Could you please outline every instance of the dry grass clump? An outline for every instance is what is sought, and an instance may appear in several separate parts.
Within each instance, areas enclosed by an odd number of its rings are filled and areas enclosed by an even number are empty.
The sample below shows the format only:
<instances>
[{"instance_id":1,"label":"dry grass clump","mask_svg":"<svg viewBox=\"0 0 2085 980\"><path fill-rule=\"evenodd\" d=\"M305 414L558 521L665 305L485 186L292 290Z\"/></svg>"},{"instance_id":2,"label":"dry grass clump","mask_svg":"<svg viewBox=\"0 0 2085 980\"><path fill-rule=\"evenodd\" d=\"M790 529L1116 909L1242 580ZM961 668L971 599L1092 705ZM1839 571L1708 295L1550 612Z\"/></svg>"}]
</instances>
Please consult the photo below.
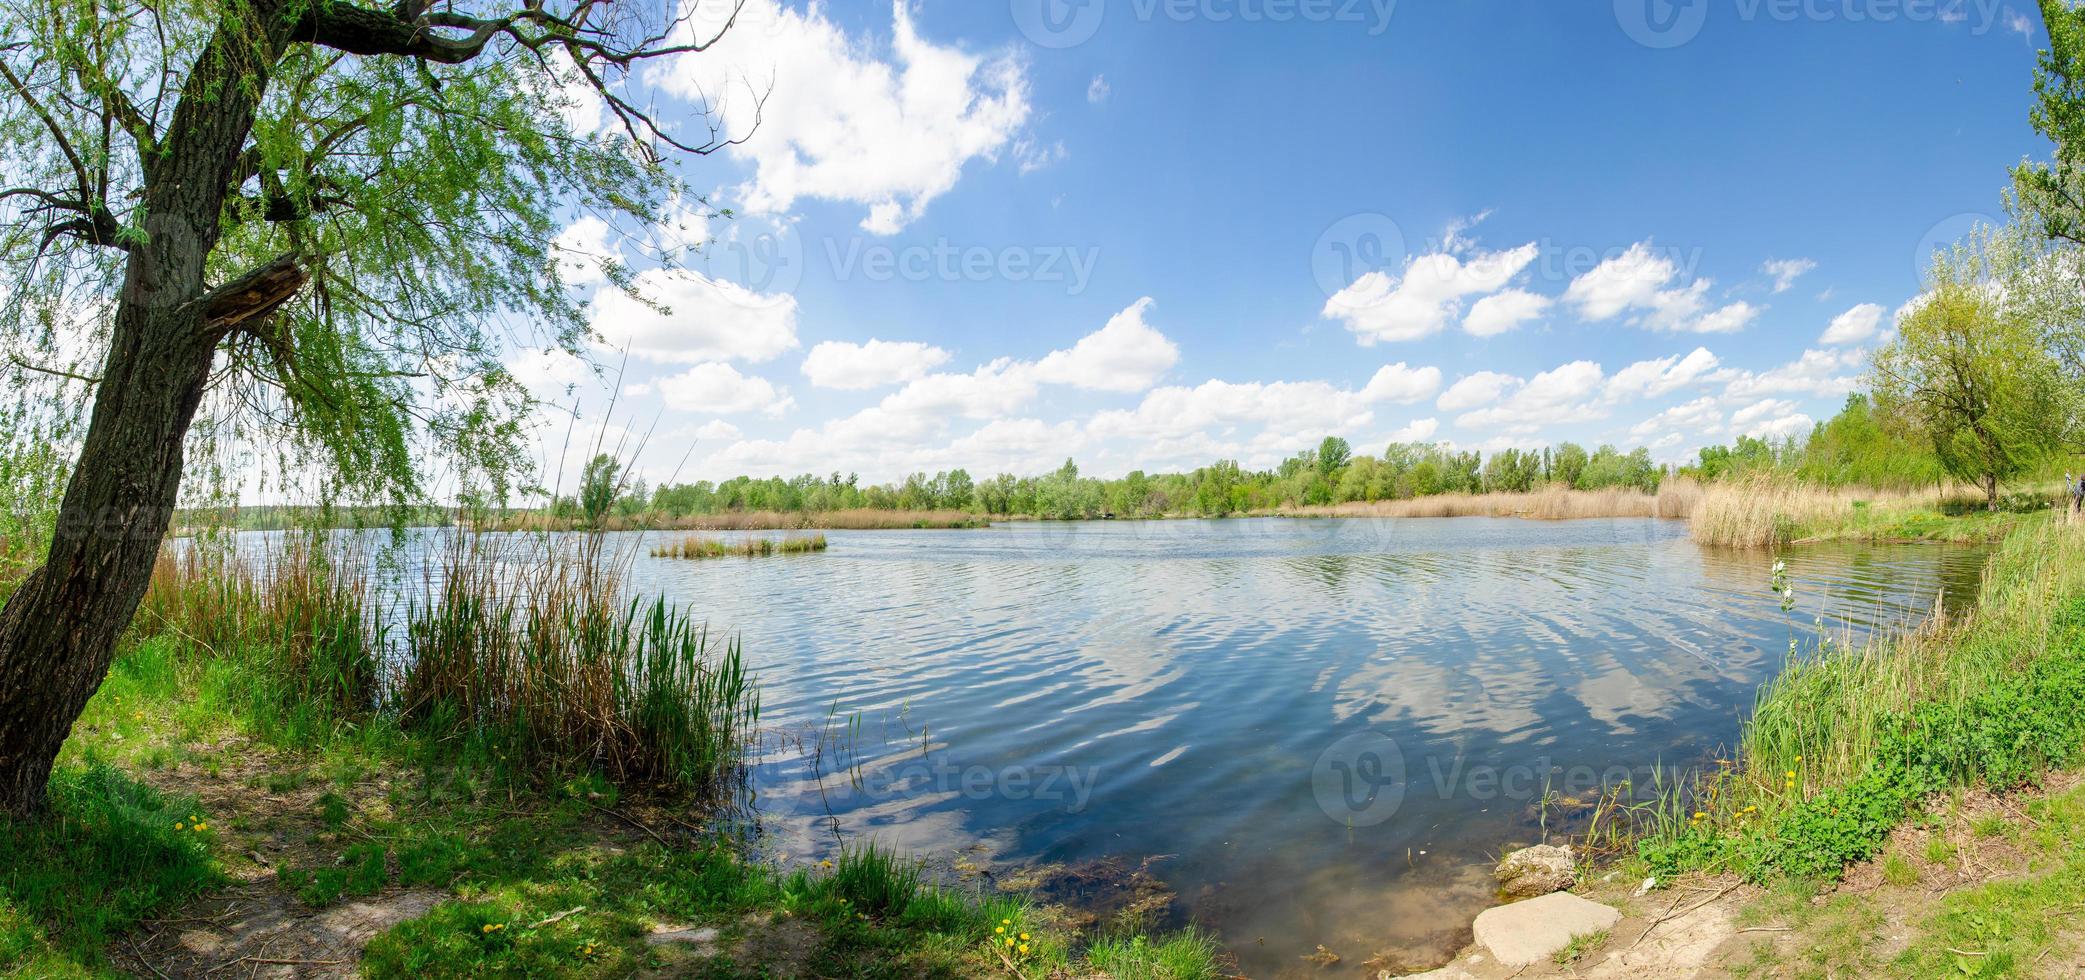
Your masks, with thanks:
<instances>
[{"instance_id":1,"label":"dry grass clump","mask_svg":"<svg viewBox=\"0 0 2085 980\"><path fill-rule=\"evenodd\" d=\"M1854 535L1866 528L1882 533L1894 525L1923 515L1933 521L1942 520L1939 512L1951 499L1939 488L1922 491L1881 491L1863 488L1829 489L1805 482L1790 474L1759 472L1716 483L1702 491L1692 517L1692 536L1702 543L1738 547L1768 547L1808 538Z\"/></svg>"},{"instance_id":2,"label":"dry grass clump","mask_svg":"<svg viewBox=\"0 0 2085 980\"><path fill-rule=\"evenodd\" d=\"M1691 480L1668 480L1655 495L1632 489L1577 490L1555 485L1526 493L1442 494L1405 499L1347 503L1282 511L1287 516L1429 518L1479 516L1555 520L1630 517L1663 517L1684 519L1690 515L1702 490Z\"/></svg>"},{"instance_id":3,"label":"dry grass clump","mask_svg":"<svg viewBox=\"0 0 2085 980\"><path fill-rule=\"evenodd\" d=\"M695 559L729 557L758 557L779 554L796 554L821 552L827 549L828 543L824 533L806 535L791 534L778 539L766 537L745 537L726 540L693 533L654 547L649 553L656 558Z\"/></svg>"}]
</instances>

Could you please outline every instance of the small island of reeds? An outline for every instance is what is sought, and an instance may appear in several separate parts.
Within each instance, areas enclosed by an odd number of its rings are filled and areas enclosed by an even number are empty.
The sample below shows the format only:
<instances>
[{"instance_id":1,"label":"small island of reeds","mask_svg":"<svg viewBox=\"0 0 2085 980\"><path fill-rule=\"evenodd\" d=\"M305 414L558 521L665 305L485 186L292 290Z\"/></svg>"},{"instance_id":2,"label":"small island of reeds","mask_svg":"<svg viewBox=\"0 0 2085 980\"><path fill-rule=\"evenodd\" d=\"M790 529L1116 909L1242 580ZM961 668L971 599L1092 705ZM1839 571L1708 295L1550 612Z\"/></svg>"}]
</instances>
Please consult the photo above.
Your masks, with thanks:
<instances>
[{"instance_id":1,"label":"small island of reeds","mask_svg":"<svg viewBox=\"0 0 2085 980\"><path fill-rule=\"evenodd\" d=\"M751 536L734 539L725 539L696 534L688 534L653 547L649 553L656 558L695 559L732 557L760 557L781 554L801 554L825 551L829 545L823 533L807 535L790 534L779 538Z\"/></svg>"}]
</instances>

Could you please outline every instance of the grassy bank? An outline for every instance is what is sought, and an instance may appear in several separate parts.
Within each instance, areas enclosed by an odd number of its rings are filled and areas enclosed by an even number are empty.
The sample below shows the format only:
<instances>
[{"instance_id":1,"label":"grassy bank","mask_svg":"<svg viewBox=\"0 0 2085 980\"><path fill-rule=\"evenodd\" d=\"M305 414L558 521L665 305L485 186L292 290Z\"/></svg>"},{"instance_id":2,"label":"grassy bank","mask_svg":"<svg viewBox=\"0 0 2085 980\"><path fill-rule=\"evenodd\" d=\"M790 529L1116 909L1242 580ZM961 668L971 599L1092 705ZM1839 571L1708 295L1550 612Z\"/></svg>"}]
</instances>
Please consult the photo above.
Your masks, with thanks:
<instances>
[{"instance_id":1,"label":"grassy bank","mask_svg":"<svg viewBox=\"0 0 2085 980\"><path fill-rule=\"evenodd\" d=\"M1957 622L1930 622L1924 629L1850 648L1829 643L1790 665L1762 691L1732 763L1656 806L1638 852L1653 869L1666 874L1688 870L1731 871L1750 879L1833 876L1849 863L1875 856L1891 832L1936 793L1969 786L2005 790L2030 783L2048 771L2085 760L2085 528L2071 522L2029 516L2017 520L1991 562L1973 611Z\"/></svg>"},{"instance_id":2,"label":"grassy bank","mask_svg":"<svg viewBox=\"0 0 2085 980\"><path fill-rule=\"evenodd\" d=\"M788 535L778 539L763 537L745 537L732 540L689 534L655 546L650 551L650 556L660 558L693 559L735 557L760 557L781 554L805 554L825 551L829 547L824 534L806 535Z\"/></svg>"},{"instance_id":3,"label":"grassy bank","mask_svg":"<svg viewBox=\"0 0 2085 980\"><path fill-rule=\"evenodd\" d=\"M276 966L391 977L704 975L1216 977L1215 945L1203 934L1145 937L1130 922L1087 933L1017 894L930 880L915 861L863 843L814 865L782 868L751 858L718 816L743 800L739 760L751 741L758 695L734 644L714 643L683 613L659 602L624 602L585 553L495 553L462 544L429 577L428 600L385 610L353 565L292 551L249 566L197 557L161 563L145 607L62 752L47 819L0 823L0 974L25 976L238 975Z\"/></svg>"},{"instance_id":4,"label":"grassy bank","mask_svg":"<svg viewBox=\"0 0 2085 980\"><path fill-rule=\"evenodd\" d=\"M1740 547L1761 547L1829 540L1973 542L2000 540L2018 524L2023 514L2046 511L2055 495L2022 493L2007 499L2005 509L1995 514L1985 510L1981 496L1941 488L1895 492L1856 488L1826 489L1780 473L1767 472L1707 485L1692 512L1691 536L1706 544Z\"/></svg>"}]
</instances>

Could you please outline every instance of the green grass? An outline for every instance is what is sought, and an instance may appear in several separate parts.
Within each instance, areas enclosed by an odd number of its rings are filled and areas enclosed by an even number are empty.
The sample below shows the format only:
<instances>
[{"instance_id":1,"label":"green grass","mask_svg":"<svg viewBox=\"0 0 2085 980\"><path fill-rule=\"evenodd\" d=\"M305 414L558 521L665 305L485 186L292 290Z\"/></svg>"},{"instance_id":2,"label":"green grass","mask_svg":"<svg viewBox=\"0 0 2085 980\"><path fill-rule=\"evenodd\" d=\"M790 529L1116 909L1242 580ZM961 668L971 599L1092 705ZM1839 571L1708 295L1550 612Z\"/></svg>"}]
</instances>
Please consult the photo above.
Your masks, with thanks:
<instances>
[{"instance_id":1,"label":"green grass","mask_svg":"<svg viewBox=\"0 0 2085 980\"><path fill-rule=\"evenodd\" d=\"M58 770L50 783L50 817L34 822L0 820L0 971L27 976L92 976L109 971L107 948L112 938L147 917L222 881L210 855L211 821L189 801L165 797L102 762Z\"/></svg>"},{"instance_id":2,"label":"green grass","mask_svg":"<svg viewBox=\"0 0 2085 980\"><path fill-rule=\"evenodd\" d=\"M1780 874L1823 878L1878 854L1889 832L1931 794L1954 787L1983 785L2004 790L2028 783L2049 768L2074 764L2085 750L2085 534L2049 521L2028 521L2010 535L1993 558L1971 619L1944 630L1883 639L1852 651L1827 644L1816 656L1794 663L1764 689L1741 741L1741 768L1696 783L1659 805L1655 828L1639 845L1639 855L1663 874L1695 869L1737 871L1756 880Z\"/></svg>"},{"instance_id":3,"label":"green grass","mask_svg":"<svg viewBox=\"0 0 2085 980\"><path fill-rule=\"evenodd\" d=\"M1923 923L1912 944L1891 966L1903 975L1988 977L2056 975L2071 956L2076 915L2085 904L2085 839L2076 830L2085 824L2085 788L2029 802L2026 813L2032 821L2020 831L2034 867L2027 874L1952 893L1944 899L1938 912ZM2046 961L2049 954L2064 954L2052 964Z\"/></svg>"},{"instance_id":4,"label":"green grass","mask_svg":"<svg viewBox=\"0 0 2085 980\"><path fill-rule=\"evenodd\" d=\"M1173 935L1154 939L1139 935L1103 937L1092 944L1086 954L1090 965L1116 980L1209 980L1224 976L1219 949L1214 939L1202 931L1192 928Z\"/></svg>"},{"instance_id":5,"label":"green grass","mask_svg":"<svg viewBox=\"0 0 2085 980\"><path fill-rule=\"evenodd\" d=\"M335 689L308 684L311 659L282 653L280 602L245 584L162 573L152 619L133 629L61 754L48 820L0 826L0 975L109 976L124 933L146 918L169 915L266 850L281 896L308 907L432 888L447 900L372 939L361 968L370 977L677 975L907 977L1075 974L1105 959L1136 976L1215 977L1216 945L1204 935L1104 940L1082 958L1080 934L1021 896L932 882L915 861L874 844L857 845L814 867L779 868L754 859L736 838L703 827L712 798L687 787L736 772L758 694L733 645L722 658L685 616L657 602L610 609L578 597L562 612L525 596L504 608L485 591L452 593L453 608L409 614L402 638L469 648L439 675L459 688L414 687L422 713L381 697L298 713L296 699ZM613 729L566 726L553 711L519 720L458 699L544 680L597 686L569 703L611 709ZM651 763L637 767L617 748L576 751L561 743L607 731L644 738ZM714 927L718 939L701 950L646 941L655 929ZM206 788L219 813L146 787L148 779ZM547 668L528 657L565 657Z\"/></svg>"},{"instance_id":6,"label":"green grass","mask_svg":"<svg viewBox=\"0 0 2085 980\"><path fill-rule=\"evenodd\" d=\"M1601 930L1594 932L1572 936L1567 944L1552 955L1553 962L1560 966L1568 966L1606 945L1610 935L1609 930Z\"/></svg>"}]
</instances>

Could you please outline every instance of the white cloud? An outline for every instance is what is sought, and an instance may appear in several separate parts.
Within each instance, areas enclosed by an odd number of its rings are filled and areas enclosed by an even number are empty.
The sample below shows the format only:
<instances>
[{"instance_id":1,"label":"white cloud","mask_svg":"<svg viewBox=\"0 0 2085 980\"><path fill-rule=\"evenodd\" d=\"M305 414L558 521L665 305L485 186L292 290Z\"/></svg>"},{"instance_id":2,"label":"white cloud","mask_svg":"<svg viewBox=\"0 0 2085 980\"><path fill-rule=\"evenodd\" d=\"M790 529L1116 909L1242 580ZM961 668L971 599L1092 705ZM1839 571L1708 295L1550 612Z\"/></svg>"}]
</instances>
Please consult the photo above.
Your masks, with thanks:
<instances>
[{"instance_id":1,"label":"white cloud","mask_svg":"<svg viewBox=\"0 0 2085 980\"><path fill-rule=\"evenodd\" d=\"M1178 361L1179 347L1145 322L1145 315L1154 304L1153 298L1143 297L1111 318L1101 329L1080 339L1071 349L1051 352L1035 365L1036 380L1094 390L1122 392L1135 392L1147 389Z\"/></svg>"},{"instance_id":2,"label":"white cloud","mask_svg":"<svg viewBox=\"0 0 2085 980\"><path fill-rule=\"evenodd\" d=\"M1398 278L1381 271L1367 272L1329 299L1320 312L1323 317L1341 320L1365 347L1380 341L1414 340L1433 335L1460 314L1462 301L1468 296L1489 294L1501 289L1536 258L1539 247L1531 243L1507 251L1475 254L1467 263L1457 255L1442 251L1410 259Z\"/></svg>"},{"instance_id":3,"label":"white cloud","mask_svg":"<svg viewBox=\"0 0 2085 980\"><path fill-rule=\"evenodd\" d=\"M1751 437L1772 440L1778 440L1793 436L1806 434L1812 430L1814 422L1810 417L1795 410L1797 406L1794 402L1781 399L1765 399L1731 413L1730 425L1733 430Z\"/></svg>"},{"instance_id":4,"label":"white cloud","mask_svg":"<svg viewBox=\"0 0 2085 980\"><path fill-rule=\"evenodd\" d=\"M828 341L819 343L810 350L800 369L814 386L846 390L863 390L917 379L951 359L950 353L942 348L918 342L885 341L873 338L863 343Z\"/></svg>"},{"instance_id":5,"label":"white cloud","mask_svg":"<svg viewBox=\"0 0 2085 980\"><path fill-rule=\"evenodd\" d=\"M1885 311L1880 305L1872 303L1861 303L1834 317L1818 342L1829 345L1842 345L1862 342L1873 336L1879 327Z\"/></svg>"},{"instance_id":6,"label":"white cloud","mask_svg":"<svg viewBox=\"0 0 2085 980\"><path fill-rule=\"evenodd\" d=\"M505 363L508 370L517 381L541 398L554 397L568 389L590 385L598 380L592 366L580 358L557 348L524 350L511 354Z\"/></svg>"},{"instance_id":7,"label":"white cloud","mask_svg":"<svg viewBox=\"0 0 2085 980\"><path fill-rule=\"evenodd\" d=\"M1427 441L1438 431L1438 419L1429 417L1415 420L1392 432L1388 438L1389 443L1410 443Z\"/></svg>"},{"instance_id":8,"label":"white cloud","mask_svg":"<svg viewBox=\"0 0 2085 980\"><path fill-rule=\"evenodd\" d=\"M1648 242L1638 242L1619 256L1610 257L1576 279L1567 287L1563 300L1575 306L1583 319L1596 323L1633 310L1637 314L1629 322L1648 329L1685 332L1732 332L1743 329L1760 311L1742 300L1710 311L1706 296L1713 282L1703 277L1681 284L1682 272L1673 260L1652 250Z\"/></svg>"},{"instance_id":9,"label":"white cloud","mask_svg":"<svg viewBox=\"0 0 2085 980\"><path fill-rule=\"evenodd\" d=\"M1488 407L1465 413L1457 418L1457 424L1468 427L1508 427L1531 428L1560 420L1567 415L1579 419L1599 417L1599 411L1582 402L1601 388L1604 376L1601 366L1594 362L1582 360L1565 364L1513 386L1513 391Z\"/></svg>"},{"instance_id":10,"label":"white cloud","mask_svg":"<svg viewBox=\"0 0 2085 980\"><path fill-rule=\"evenodd\" d=\"M1009 415L1035 397L1037 386L1032 365L1002 358L977 368L969 374L930 374L913 381L884 399L873 411L881 411L893 419L910 419L910 429L950 416L978 419L989 419Z\"/></svg>"},{"instance_id":11,"label":"white cloud","mask_svg":"<svg viewBox=\"0 0 2085 980\"><path fill-rule=\"evenodd\" d=\"M1796 280L1816 267L1816 262L1806 258L1768 260L1762 266L1760 271L1775 280L1771 292L1778 294L1791 288Z\"/></svg>"},{"instance_id":12,"label":"white cloud","mask_svg":"<svg viewBox=\"0 0 2085 980\"><path fill-rule=\"evenodd\" d=\"M725 442L737 439L741 434L741 430L735 425L720 418L708 422L697 428L692 434L698 444L712 442Z\"/></svg>"},{"instance_id":13,"label":"white cloud","mask_svg":"<svg viewBox=\"0 0 2085 980\"><path fill-rule=\"evenodd\" d=\"M1435 406L1444 411L1457 412L1496 402L1508 391L1522 384L1524 379L1498 372L1482 371L1461 378L1440 395Z\"/></svg>"},{"instance_id":14,"label":"white cloud","mask_svg":"<svg viewBox=\"0 0 2085 980\"><path fill-rule=\"evenodd\" d=\"M1660 431L1669 430L1680 430L1703 432L1719 427L1723 421L1723 415L1714 398L1705 396L1694 400L1670 407L1644 420L1630 429L1630 434L1638 440Z\"/></svg>"},{"instance_id":15,"label":"white cloud","mask_svg":"<svg viewBox=\"0 0 2085 980\"><path fill-rule=\"evenodd\" d=\"M727 17L736 21L702 56L673 59L662 73L665 86L683 97L707 101L726 135L747 140L729 152L753 165L756 174L742 192L746 209L756 212L786 211L801 197L858 203L869 209L860 226L874 234L892 234L920 216L931 201L954 188L968 161L997 158L1029 119L1028 83L1022 62L1012 49L987 57L921 39L904 0L891 3L893 35L886 60L871 40L847 34L817 2L800 11L771 0L696 5L683 41L707 41L721 31Z\"/></svg>"},{"instance_id":16,"label":"white cloud","mask_svg":"<svg viewBox=\"0 0 2085 980\"><path fill-rule=\"evenodd\" d=\"M1552 299L1519 289L1509 289L1481 299L1474 303L1463 322L1463 329L1472 336L1489 337L1508 332L1542 315L1553 303Z\"/></svg>"},{"instance_id":17,"label":"white cloud","mask_svg":"<svg viewBox=\"0 0 2085 980\"><path fill-rule=\"evenodd\" d=\"M1283 438L1357 429L1371 422L1374 404L1417 401L1436 392L1441 378L1437 367L1411 368L1402 363L1382 367L1361 390L1343 389L1323 381L1229 382L1212 379L1192 388L1172 386L1152 390L1135 409L1103 411L1092 417L1087 430L1097 437L1179 438L1216 426L1262 424L1264 432Z\"/></svg>"},{"instance_id":18,"label":"white cloud","mask_svg":"<svg viewBox=\"0 0 2085 980\"><path fill-rule=\"evenodd\" d=\"M608 262L621 260L619 237L607 222L589 214L578 219L561 231L552 241L552 256L565 283L574 286L588 286L605 282L607 278L604 266Z\"/></svg>"},{"instance_id":19,"label":"white cloud","mask_svg":"<svg viewBox=\"0 0 2085 980\"><path fill-rule=\"evenodd\" d=\"M1731 413L1730 424L1741 430L1745 430L1763 420L1787 416L1798 408L1797 404L1789 399L1760 399Z\"/></svg>"},{"instance_id":20,"label":"white cloud","mask_svg":"<svg viewBox=\"0 0 2085 980\"><path fill-rule=\"evenodd\" d=\"M710 280L694 272L654 269L638 274L633 284L639 295L666 308L661 312L617 289L604 289L593 298L591 324L604 347L663 363L690 363L727 359L765 361L797 346L797 303L792 295L758 293L728 281Z\"/></svg>"},{"instance_id":21,"label":"white cloud","mask_svg":"<svg viewBox=\"0 0 2085 980\"><path fill-rule=\"evenodd\" d=\"M1363 399L1370 402L1412 403L1430 397L1440 389L1442 375L1438 368L1430 366L1417 368L1408 367L1404 362L1398 362L1378 369L1361 392Z\"/></svg>"},{"instance_id":22,"label":"white cloud","mask_svg":"<svg viewBox=\"0 0 2085 980\"><path fill-rule=\"evenodd\" d=\"M1726 382L1725 395L1730 398L1749 399L1771 394L1806 393L1824 397L1842 396L1859 386L1858 374L1846 373L1856 370L1865 363L1866 355L1861 349L1821 350L1805 350L1797 360L1765 372L1733 371L1717 372L1716 379Z\"/></svg>"},{"instance_id":23,"label":"white cloud","mask_svg":"<svg viewBox=\"0 0 2085 980\"><path fill-rule=\"evenodd\" d=\"M1634 398L1657 398L1703 379L1718 367L1719 359L1704 347L1698 347L1685 356L1673 355L1665 358L1635 362L1619 371L1606 383L1606 394L1610 401L1618 401Z\"/></svg>"},{"instance_id":24,"label":"white cloud","mask_svg":"<svg viewBox=\"0 0 2085 980\"><path fill-rule=\"evenodd\" d=\"M728 364L716 361L696 365L679 374L662 378L653 383L630 386L630 392L637 396L655 390L670 409L680 411L720 415L759 413L778 417L793 404L793 399L766 379L742 374Z\"/></svg>"},{"instance_id":25,"label":"white cloud","mask_svg":"<svg viewBox=\"0 0 2085 980\"><path fill-rule=\"evenodd\" d=\"M1097 104L1105 102L1111 94L1111 88L1104 75L1096 74L1089 84L1086 95L1088 103Z\"/></svg>"}]
</instances>

